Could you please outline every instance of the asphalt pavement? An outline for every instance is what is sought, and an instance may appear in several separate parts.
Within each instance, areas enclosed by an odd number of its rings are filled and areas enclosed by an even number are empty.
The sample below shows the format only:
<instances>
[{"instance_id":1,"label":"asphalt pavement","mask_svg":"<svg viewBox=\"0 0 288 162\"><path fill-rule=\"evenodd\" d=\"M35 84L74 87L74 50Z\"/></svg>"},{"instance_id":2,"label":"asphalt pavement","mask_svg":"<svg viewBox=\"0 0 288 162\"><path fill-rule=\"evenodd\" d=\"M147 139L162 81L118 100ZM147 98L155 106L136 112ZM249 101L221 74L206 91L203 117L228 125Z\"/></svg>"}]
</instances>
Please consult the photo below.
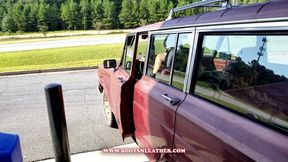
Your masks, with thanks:
<instances>
[{"instance_id":1,"label":"asphalt pavement","mask_svg":"<svg viewBox=\"0 0 288 162\"><path fill-rule=\"evenodd\" d=\"M70 145L70 149L72 154L96 150L124 144L118 130L110 128L106 126L103 114L102 95L98 92L97 87L98 81L97 70L87 70L83 71L76 71L51 73L33 74L13 76L0 76L0 131L2 132L19 134L20 138L24 161L32 161L44 159L53 158L53 151L48 118L44 89L47 84L54 83L62 84L68 131ZM132 139L128 139L125 143L131 143Z\"/></svg>"}]
</instances>

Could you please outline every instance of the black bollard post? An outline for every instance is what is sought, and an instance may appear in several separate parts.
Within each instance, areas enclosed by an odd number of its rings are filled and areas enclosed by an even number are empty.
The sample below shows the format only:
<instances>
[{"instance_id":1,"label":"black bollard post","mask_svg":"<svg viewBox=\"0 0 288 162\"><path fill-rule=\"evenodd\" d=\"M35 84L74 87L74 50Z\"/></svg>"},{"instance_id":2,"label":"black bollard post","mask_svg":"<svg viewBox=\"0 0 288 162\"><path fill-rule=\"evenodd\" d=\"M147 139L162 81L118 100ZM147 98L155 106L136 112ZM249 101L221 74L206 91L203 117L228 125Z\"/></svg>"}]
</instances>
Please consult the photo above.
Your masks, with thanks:
<instances>
[{"instance_id":1,"label":"black bollard post","mask_svg":"<svg viewBox=\"0 0 288 162\"><path fill-rule=\"evenodd\" d=\"M71 161L70 157L70 153L68 136L66 122L64 107L63 97L62 92L62 87L60 84L55 83L51 84L50 84L45 87L45 91L47 106L50 126L53 145L55 157L55 161L58 162L69 162Z\"/></svg>"}]
</instances>

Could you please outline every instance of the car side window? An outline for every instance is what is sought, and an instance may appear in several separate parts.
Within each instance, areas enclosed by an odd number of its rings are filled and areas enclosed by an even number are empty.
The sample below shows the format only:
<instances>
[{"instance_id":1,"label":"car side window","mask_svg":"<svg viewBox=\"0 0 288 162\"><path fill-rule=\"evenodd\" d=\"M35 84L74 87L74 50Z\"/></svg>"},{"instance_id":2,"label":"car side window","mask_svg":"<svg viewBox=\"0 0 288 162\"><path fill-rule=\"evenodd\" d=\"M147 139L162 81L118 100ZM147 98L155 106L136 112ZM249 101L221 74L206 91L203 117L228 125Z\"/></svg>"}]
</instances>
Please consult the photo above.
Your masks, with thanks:
<instances>
[{"instance_id":1,"label":"car side window","mask_svg":"<svg viewBox=\"0 0 288 162\"><path fill-rule=\"evenodd\" d=\"M140 79L142 77L143 73L145 59L146 57L146 53L148 41L148 34L140 34L138 37L137 49L135 63L136 72L135 75L136 79Z\"/></svg>"},{"instance_id":2,"label":"car side window","mask_svg":"<svg viewBox=\"0 0 288 162\"><path fill-rule=\"evenodd\" d=\"M149 51L148 68L148 74L153 77L162 82L165 83L169 84L170 78L170 74L173 56L174 54L174 49L176 42L176 34L165 34L161 35L152 35L151 38L151 43Z\"/></svg>"},{"instance_id":3,"label":"car side window","mask_svg":"<svg viewBox=\"0 0 288 162\"><path fill-rule=\"evenodd\" d=\"M288 48L286 44L288 40L288 36L282 35L264 35L207 35L203 36L202 48L200 54L197 64L196 84L193 90L194 94L205 99L246 115L247 117L264 122L271 126L276 127L288 132L288 52Z\"/></svg>"},{"instance_id":4,"label":"car side window","mask_svg":"<svg viewBox=\"0 0 288 162\"><path fill-rule=\"evenodd\" d=\"M135 36L128 36L126 39L125 49L123 58L122 63L122 68L129 72L130 73L131 73L132 63L134 50Z\"/></svg>"},{"instance_id":5,"label":"car side window","mask_svg":"<svg viewBox=\"0 0 288 162\"><path fill-rule=\"evenodd\" d=\"M162 35L152 35L151 40L148 59L148 67L147 74L161 82L171 85L183 91L184 81L185 75L189 52L191 40L191 34L164 34ZM178 43L176 42L178 37ZM175 50L176 47L176 52Z\"/></svg>"},{"instance_id":6,"label":"car side window","mask_svg":"<svg viewBox=\"0 0 288 162\"><path fill-rule=\"evenodd\" d=\"M143 61L145 60L147 47L148 41L148 35L146 34L141 34L140 36L139 34L137 49L137 55L136 59Z\"/></svg>"},{"instance_id":7,"label":"car side window","mask_svg":"<svg viewBox=\"0 0 288 162\"><path fill-rule=\"evenodd\" d=\"M189 34L179 34L176 50L176 51L173 68L172 86L182 90L184 87L185 74L186 72L188 58L192 40L192 36L191 33L187 33Z\"/></svg>"}]
</instances>

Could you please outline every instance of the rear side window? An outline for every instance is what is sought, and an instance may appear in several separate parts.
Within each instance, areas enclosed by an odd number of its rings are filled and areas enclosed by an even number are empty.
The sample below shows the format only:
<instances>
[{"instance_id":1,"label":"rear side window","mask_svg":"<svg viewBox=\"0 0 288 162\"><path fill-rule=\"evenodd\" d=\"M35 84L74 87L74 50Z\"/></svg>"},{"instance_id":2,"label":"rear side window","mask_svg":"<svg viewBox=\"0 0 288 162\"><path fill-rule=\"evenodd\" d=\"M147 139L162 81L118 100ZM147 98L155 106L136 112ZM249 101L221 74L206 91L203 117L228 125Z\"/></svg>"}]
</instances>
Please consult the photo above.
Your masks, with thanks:
<instances>
[{"instance_id":1,"label":"rear side window","mask_svg":"<svg viewBox=\"0 0 288 162\"><path fill-rule=\"evenodd\" d=\"M161 82L168 84L183 91L186 70L189 52L191 45L191 33L183 33L177 34L155 35L151 36L151 45L149 51L148 63L148 67L147 74Z\"/></svg>"},{"instance_id":2,"label":"rear side window","mask_svg":"<svg viewBox=\"0 0 288 162\"><path fill-rule=\"evenodd\" d=\"M251 118L264 122L274 127L277 127L288 132L288 46L286 45L288 41L288 36L282 35L205 35L203 39L202 47L197 66L196 83L194 94L216 103L244 114Z\"/></svg>"}]
</instances>

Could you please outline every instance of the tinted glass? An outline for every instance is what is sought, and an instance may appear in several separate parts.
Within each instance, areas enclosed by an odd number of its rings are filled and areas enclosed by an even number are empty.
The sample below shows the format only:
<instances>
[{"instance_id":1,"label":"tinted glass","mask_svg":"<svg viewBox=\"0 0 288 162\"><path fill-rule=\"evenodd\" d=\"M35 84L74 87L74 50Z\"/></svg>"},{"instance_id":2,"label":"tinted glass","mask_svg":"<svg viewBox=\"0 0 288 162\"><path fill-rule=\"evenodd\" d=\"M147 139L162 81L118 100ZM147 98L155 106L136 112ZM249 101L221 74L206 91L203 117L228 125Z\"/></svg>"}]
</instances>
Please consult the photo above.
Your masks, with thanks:
<instances>
[{"instance_id":1,"label":"tinted glass","mask_svg":"<svg viewBox=\"0 0 288 162\"><path fill-rule=\"evenodd\" d=\"M133 58L134 46L135 40L135 36L128 36L126 39L125 51L123 61L122 67L130 73L131 71L132 62Z\"/></svg>"},{"instance_id":2,"label":"tinted glass","mask_svg":"<svg viewBox=\"0 0 288 162\"><path fill-rule=\"evenodd\" d=\"M167 83L169 84L170 80L170 73L172 66L173 56L175 52L174 49L176 42L176 34L169 34L165 35L153 35L151 40L151 44L149 52L148 69L148 75L152 76L153 77L162 82Z\"/></svg>"},{"instance_id":3,"label":"tinted glass","mask_svg":"<svg viewBox=\"0 0 288 162\"><path fill-rule=\"evenodd\" d=\"M191 34L179 34L176 52L175 58L173 71L172 84L173 86L182 90L184 86L185 73L186 71L187 64L189 52L190 46L191 48L191 43L192 39L191 38Z\"/></svg>"},{"instance_id":4,"label":"tinted glass","mask_svg":"<svg viewBox=\"0 0 288 162\"><path fill-rule=\"evenodd\" d=\"M147 46L148 40L148 35L146 34L144 35L139 35L137 49L135 64L136 72L136 79L140 79L142 77L143 73L144 63L146 55Z\"/></svg>"},{"instance_id":5,"label":"tinted glass","mask_svg":"<svg viewBox=\"0 0 288 162\"><path fill-rule=\"evenodd\" d=\"M138 44L137 52L137 56L136 59L143 61L145 60L146 53L148 41L148 35L139 35Z\"/></svg>"},{"instance_id":6,"label":"tinted glass","mask_svg":"<svg viewBox=\"0 0 288 162\"><path fill-rule=\"evenodd\" d=\"M196 86L194 92L197 95L224 106L244 114L250 117L286 131L288 130L288 47L286 44L288 41L288 36L274 35L251 35L247 36L239 35L212 35L204 37L201 54L198 65Z\"/></svg>"}]
</instances>

